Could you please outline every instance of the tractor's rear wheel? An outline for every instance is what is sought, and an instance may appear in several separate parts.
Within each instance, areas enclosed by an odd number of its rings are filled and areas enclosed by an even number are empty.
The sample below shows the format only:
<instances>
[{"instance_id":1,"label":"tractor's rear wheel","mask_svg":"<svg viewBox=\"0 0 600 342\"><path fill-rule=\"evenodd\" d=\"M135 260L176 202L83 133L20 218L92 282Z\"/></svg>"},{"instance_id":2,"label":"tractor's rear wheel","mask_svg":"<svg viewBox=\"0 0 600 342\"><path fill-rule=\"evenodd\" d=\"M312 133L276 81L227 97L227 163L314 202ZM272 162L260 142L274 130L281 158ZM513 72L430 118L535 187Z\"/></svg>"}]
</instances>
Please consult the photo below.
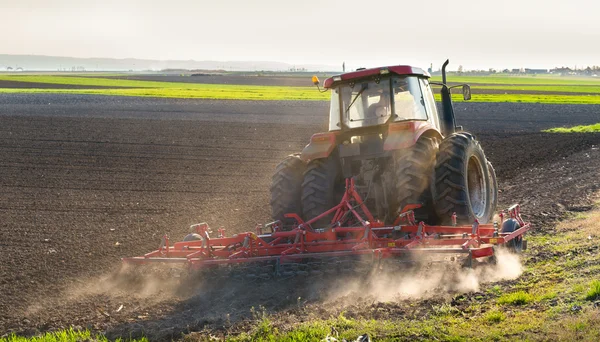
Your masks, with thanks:
<instances>
[{"instance_id":1,"label":"tractor's rear wheel","mask_svg":"<svg viewBox=\"0 0 600 342\"><path fill-rule=\"evenodd\" d=\"M328 158L313 160L307 166L302 185L302 193L301 200L304 220L307 221L320 215L326 211L332 208L339 203L343 195L345 186L342 175L341 168L338 158L331 154ZM323 228L328 226L333 218L333 213L313 223L313 228Z\"/></svg>"},{"instance_id":2,"label":"tractor's rear wheel","mask_svg":"<svg viewBox=\"0 0 600 342\"><path fill-rule=\"evenodd\" d=\"M443 223L450 223L452 214L456 213L458 222L464 224L471 224L476 219L481 223L488 223L493 217L493 205L497 191L497 186L492 180L486 157L479 143L472 134L461 132L450 136L441 143L437 157L434 176L434 183L432 189L434 206L437 214Z\"/></svg>"},{"instance_id":3,"label":"tractor's rear wheel","mask_svg":"<svg viewBox=\"0 0 600 342\"><path fill-rule=\"evenodd\" d=\"M272 182L270 187L271 197L270 201L272 216L273 220L279 220L286 226L293 224L293 220L284 218L284 215L288 213L294 213L298 215L302 215L301 198L303 175L306 169L306 163L301 159L299 154L292 154L287 157L277 165L274 175L272 177Z\"/></svg>"},{"instance_id":4,"label":"tractor's rear wheel","mask_svg":"<svg viewBox=\"0 0 600 342\"><path fill-rule=\"evenodd\" d=\"M431 192L430 187L431 177L435 164L435 160L439 145L435 138L421 137L413 147L409 149L396 151L392 161L393 165L394 181L394 203L390 212L392 221L395 217L395 214L409 204L422 204L422 208L414 210L416 219L434 225L435 213L431 205Z\"/></svg>"}]
</instances>

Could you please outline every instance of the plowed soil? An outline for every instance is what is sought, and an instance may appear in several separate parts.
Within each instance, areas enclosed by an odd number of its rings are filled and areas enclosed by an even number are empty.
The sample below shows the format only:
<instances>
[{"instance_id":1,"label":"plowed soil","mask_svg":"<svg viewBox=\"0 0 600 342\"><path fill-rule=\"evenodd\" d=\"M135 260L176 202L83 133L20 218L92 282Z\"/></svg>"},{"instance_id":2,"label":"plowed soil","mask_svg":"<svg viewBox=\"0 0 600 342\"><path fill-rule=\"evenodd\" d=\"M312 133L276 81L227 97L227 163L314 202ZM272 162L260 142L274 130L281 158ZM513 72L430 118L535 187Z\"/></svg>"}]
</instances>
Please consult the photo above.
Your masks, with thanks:
<instances>
[{"instance_id":1,"label":"plowed soil","mask_svg":"<svg viewBox=\"0 0 600 342\"><path fill-rule=\"evenodd\" d=\"M0 214L0 335L11 332L27 335L72 325L105 332L111 337L148 335L155 339L171 339L183 332L207 330L221 331L250 315L250 308L262 306L269 312L279 312L284 321L307 313L298 307L299 297L313 304L310 310L315 313L328 310L318 304L325 294L324 285L298 282L257 285L251 288L231 285L214 293L206 289L193 297L187 292L157 291L169 282L149 283L133 295L104 278L120 268L119 257L140 255L156 248L162 234L169 233L174 238L186 236L190 224L206 221L214 227L225 226L228 234L253 229L256 223L269 221L268 191L271 174L276 164L287 154L301 150L312 133L326 129L326 104L319 102L275 102L174 100L40 94L40 95L0 95ZM539 133L540 129L567 124L583 124L597 121L599 106L567 106L475 103L458 105L459 123L477 135L498 173L502 205L521 202L525 216L535 224L537 233L551 232L553 222L567 211L584 210L589 196L600 187L600 134L562 135ZM243 322L236 329L244 329Z\"/></svg>"}]
</instances>

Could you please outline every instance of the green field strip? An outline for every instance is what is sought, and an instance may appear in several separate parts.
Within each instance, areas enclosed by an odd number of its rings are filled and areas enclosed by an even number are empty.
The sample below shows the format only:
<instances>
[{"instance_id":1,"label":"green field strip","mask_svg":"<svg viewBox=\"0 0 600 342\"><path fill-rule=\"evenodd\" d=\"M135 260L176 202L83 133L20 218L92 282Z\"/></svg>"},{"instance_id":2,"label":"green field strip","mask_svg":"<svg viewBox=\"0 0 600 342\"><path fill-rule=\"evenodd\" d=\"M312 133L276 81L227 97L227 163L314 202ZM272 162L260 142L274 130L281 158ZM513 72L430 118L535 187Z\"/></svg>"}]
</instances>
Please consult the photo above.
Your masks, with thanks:
<instances>
[{"instance_id":1,"label":"green field strip","mask_svg":"<svg viewBox=\"0 0 600 342\"><path fill-rule=\"evenodd\" d=\"M17 88L0 88L0 93L28 93L81 94L150 97L238 100L311 100L324 101L329 99L329 93L320 93L313 87L262 86L254 85L210 84L148 81L113 79L97 77L62 76L50 75L0 75L0 80L10 81L81 86L83 89ZM453 77L452 82L469 82L478 81L488 83L480 86L473 84L473 102L506 102L576 104L600 104L600 86L600 82L594 81L570 80L529 77ZM536 85L507 85L506 82L512 82L516 80L559 81L565 84L557 85L540 84ZM539 94L509 94L514 90L523 91L541 91L571 93L588 93L591 95ZM508 94L477 94L477 89L506 91ZM110 87L113 89L85 89L86 86L95 86ZM454 98L458 103L462 100L460 94L455 94ZM500 81L504 82L497 85L488 85ZM593 85L581 85L587 82ZM439 101L439 95L435 98ZM459 93L459 89L454 92Z\"/></svg>"},{"instance_id":2,"label":"green field strip","mask_svg":"<svg viewBox=\"0 0 600 342\"><path fill-rule=\"evenodd\" d=\"M172 98L231 100L308 100L325 101L329 100L329 93L320 93L314 89L301 87L297 88L287 87L267 87L219 85L210 85L197 89L167 88L94 89L46 89L0 88L0 93L20 93L79 94L125 96ZM600 104L600 95L568 95L534 94L473 94L472 102L506 102L529 103L570 104ZM462 102L461 94L453 94L454 102ZM440 97L436 94L436 100L440 102Z\"/></svg>"},{"instance_id":3,"label":"green field strip","mask_svg":"<svg viewBox=\"0 0 600 342\"><path fill-rule=\"evenodd\" d=\"M556 76L493 76L464 76L448 75L448 81L454 83L465 83L474 84L478 83L485 84L520 85L592 85L600 86L600 78L572 78ZM441 76L435 76L431 78L434 81L441 82Z\"/></svg>"},{"instance_id":4,"label":"green field strip","mask_svg":"<svg viewBox=\"0 0 600 342\"><path fill-rule=\"evenodd\" d=\"M482 89L500 89L519 87L524 90L557 91L567 91L576 92L575 89L582 88L588 90L579 90L583 92L600 92L600 79L572 79L541 77L495 77L481 76L477 77L449 76L449 81L453 83L467 83ZM171 82L132 80L112 78L102 78L109 75L100 75L97 77L86 77L82 75L14 75L0 74L0 80L8 81L70 85L91 86L151 88L188 88L192 89L213 84ZM435 81L442 81L438 76L431 78ZM489 84L497 84L501 87L494 86ZM476 84L482 84L480 87Z\"/></svg>"},{"instance_id":5,"label":"green field strip","mask_svg":"<svg viewBox=\"0 0 600 342\"><path fill-rule=\"evenodd\" d=\"M169 88L192 89L207 89L222 87L226 89L229 87L239 87L242 85L228 85L193 83L151 81L116 79L97 77L66 76L46 75L0 75L0 80L22 82L68 85L89 86L119 87L138 88ZM453 77L450 81L458 83L469 83L475 89L510 90L567 92L600 93L600 81L571 80L553 79L542 79L541 84L522 84L518 83L531 80L536 81L541 81L533 77L528 78L492 77ZM260 86L245 86L254 89L259 89L265 87L271 88L279 86ZM281 88L291 88L300 89L313 87L278 87ZM547 82L559 82L555 84L550 84ZM494 83L499 85L489 85Z\"/></svg>"},{"instance_id":6,"label":"green field strip","mask_svg":"<svg viewBox=\"0 0 600 342\"><path fill-rule=\"evenodd\" d=\"M600 123L596 123L598 124L586 125L581 125L570 127L559 127L543 130L543 132L556 133L595 133L600 132Z\"/></svg>"},{"instance_id":7,"label":"green field strip","mask_svg":"<svg viewBox=\"0 0 600 342\"><path fill-rule=\"evenodd\" d=\"M33 88L29 89L17 88L0 88L0 93L39 93L62 94L81 94L102 95L125 96L150 97L177 98L200 99L235 100L318 100L322 101L329 100L329 93L319 93L316 89L308 88L274 87L234 86L218 86L216 87L202 87L205 89L149 88L102 89L37 89Z\"/></svg>"},{"instance_id":8,"label":"green field strip","mask_svg":"<svg viewBox=\"0 0 600 342\"><path fill-rule=\"evenodd\" d=\"M569 93L579 93L600 94L600 85L596 86L589 86L585 85L581 86L569 86L565 85L561 86L553 85L497 85L484 85L470 84L473 93L477 93L477 90L495 90L511 92L518 91L527 91ZM460 92L460 88L452 91L455 92ZM440 89L440 87L433 86L434 89Z\"/></svg>"}]
</instances>

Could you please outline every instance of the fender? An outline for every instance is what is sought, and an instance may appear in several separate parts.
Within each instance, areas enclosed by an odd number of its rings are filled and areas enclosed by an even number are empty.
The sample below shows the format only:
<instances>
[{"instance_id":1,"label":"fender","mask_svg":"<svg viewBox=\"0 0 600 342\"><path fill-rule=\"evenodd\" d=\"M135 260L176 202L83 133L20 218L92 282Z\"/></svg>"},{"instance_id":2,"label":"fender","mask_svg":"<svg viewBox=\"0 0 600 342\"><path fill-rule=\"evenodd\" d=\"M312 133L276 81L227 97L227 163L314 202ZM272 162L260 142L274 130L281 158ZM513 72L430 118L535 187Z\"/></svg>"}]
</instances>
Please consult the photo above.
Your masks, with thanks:
<instances>
[{"instance_id":1,"label":"fender","mask_svg":"<svg viewBox=\"0 0 600 342\"><path fill-rule=\"evenodd\" d=\"M335 148L337 139L337 133L331 132L325 133L317 133L312 136L308 145L306 145L301 154L300 158L307 163L312 160L324 158L328 157Z\"/></svg>"},{"instance_id":2,"label":"fender","mask_svg":"<svg viewBox=\"0 0 600 342\"><path fill-rule=\"evenodd\" d=\"M390 123L388 127L388 133L384 143L384 150L387 151L408 148L414 145L422 135L432 135L442 139L442 136L438 129L437 129L427 121L408 121L406 122Z\"/></svg>"}]
</instances>

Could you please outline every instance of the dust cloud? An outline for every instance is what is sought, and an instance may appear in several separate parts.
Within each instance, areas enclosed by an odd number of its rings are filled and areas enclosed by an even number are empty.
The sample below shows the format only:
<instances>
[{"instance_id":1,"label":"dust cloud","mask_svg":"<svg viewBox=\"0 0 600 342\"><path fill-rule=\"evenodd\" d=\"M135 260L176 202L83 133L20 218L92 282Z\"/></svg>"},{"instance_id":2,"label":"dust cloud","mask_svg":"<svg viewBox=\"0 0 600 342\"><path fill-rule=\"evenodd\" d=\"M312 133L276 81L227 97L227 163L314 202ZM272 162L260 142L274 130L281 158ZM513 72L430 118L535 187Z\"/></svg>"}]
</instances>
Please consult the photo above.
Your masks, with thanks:
<instances>
[{"instance_id":1,"label":"dust cloud","mask_svg":"<svg viewBox=\"0 0 600 342\"><path fill-rule=\"evenodd\" d=\"M377 301L388 301L408 299L423 299L448 294L457 293L476 292L480 290L482 284L506 280L516 279L522 273L523 269L521 262L518 256L499 249L496 253L497 260L496 264L474 261L474 268L463 268L458 262L429 264L425 262L417 267L398 271L384 272L367 279L344 281L333 286L334 291L329 291L326 300L331 301L346 296L356 298L356 296L370 297Z\"/></svg>"},{"instance_id":2,"label":"dust cloud","mask_svg":"<svg viewBox=\"0 0 600 342\"><path fill-rule=\"evenodd\" d=\"M126 296L133 297L137 299L149 299L158 302L181 296L183 285L179 270L169 265L158 265L150 267L138 267L122 264L119 269L113 272L71 287L68 291L67 300L77 300L80 298L93 295L120 296Z\"/></svg>"},{"instance_id":3,"label":"dust cloud","mask_svg":"<svg viewBox=\"0 0 600 342\"><path fill-rule=\"evenodd\" d=\"M458 262L448 263L435 263L423 262L415 267L396 269L384 269L376 275L365 277L343 277L275 279L258 283L220 279L199 279L195 277L178 277L177 270L170 265L161 265L149 267L139 267L123 265L116 271L106 275L73 284L61 294L45 303L39 303L29 308L29 314L52 307L66 308L87 303L91 310L107 312L110 307L113 313L124 305L121 315L136 312L150 312L150 308L167 303L173 304L191 300L199 310L195 313L204 315L209 307L212 316L240 315L253 307L265 305L272 310L283 305L294 305L296 298L306 300L318 306L331 304L344 306L360 298L382 302L398 301L408 299L423 299L480 290L482 284L517 278L522 272L521 262L517 256L499 250L497 254L497 264L478 263L472 268L462 268Z\"/></svg>"},{"instance_id":4,"label":"dust cloud","mask_svg":"<svg viewBox=\"0 0 600 342\"><path fill-rule=\"evenodd\" d=\"M184 278L179 277L179 271L170 265L160 265L140 268L123 264L112 272L92 278L72 280L71 284L66 286L63 291L29 306L26 311L27 315L32 315L38 312L75 305L92 301L98 305L110 303L136 303L136 306L149 306L166 302L181 300L192 296L196 290L189 286Z\"/></svg>"},{"instance_id":5,"label":"dust cloud","mask_svg":"<svg viewBox=\"0 0 600 342\"><path fill-rule=\"evenodd\" d=\"M442 294L473 292L479 291L482 284L506 280L516 279L522 273L523 269L519 256L500 249L496 253L497 263L491 263L474 261L473 268L465 268L457 261L446 263L442 262L432 263L424 261L415 267L388 270L384 267L380 273L366 278L339 278L326 281L326 292L319 300L327 301L350 295L368 296L380 301L428 298ZM138 268L124 264L118 271L112 273L73 287L69 290L66 299L76 301L84 297L100 295L116 298L121 297L132 297L149 302L158 303L165 300L182 299L193 296L205 287L204 281L194 278L180 278L176 269L169 265L158 265L151 268ZM322 281L318 280L313 283L321 293L324 288ZM217 286L217 292L225 289Z\"/></svg>"}]
</instances>

